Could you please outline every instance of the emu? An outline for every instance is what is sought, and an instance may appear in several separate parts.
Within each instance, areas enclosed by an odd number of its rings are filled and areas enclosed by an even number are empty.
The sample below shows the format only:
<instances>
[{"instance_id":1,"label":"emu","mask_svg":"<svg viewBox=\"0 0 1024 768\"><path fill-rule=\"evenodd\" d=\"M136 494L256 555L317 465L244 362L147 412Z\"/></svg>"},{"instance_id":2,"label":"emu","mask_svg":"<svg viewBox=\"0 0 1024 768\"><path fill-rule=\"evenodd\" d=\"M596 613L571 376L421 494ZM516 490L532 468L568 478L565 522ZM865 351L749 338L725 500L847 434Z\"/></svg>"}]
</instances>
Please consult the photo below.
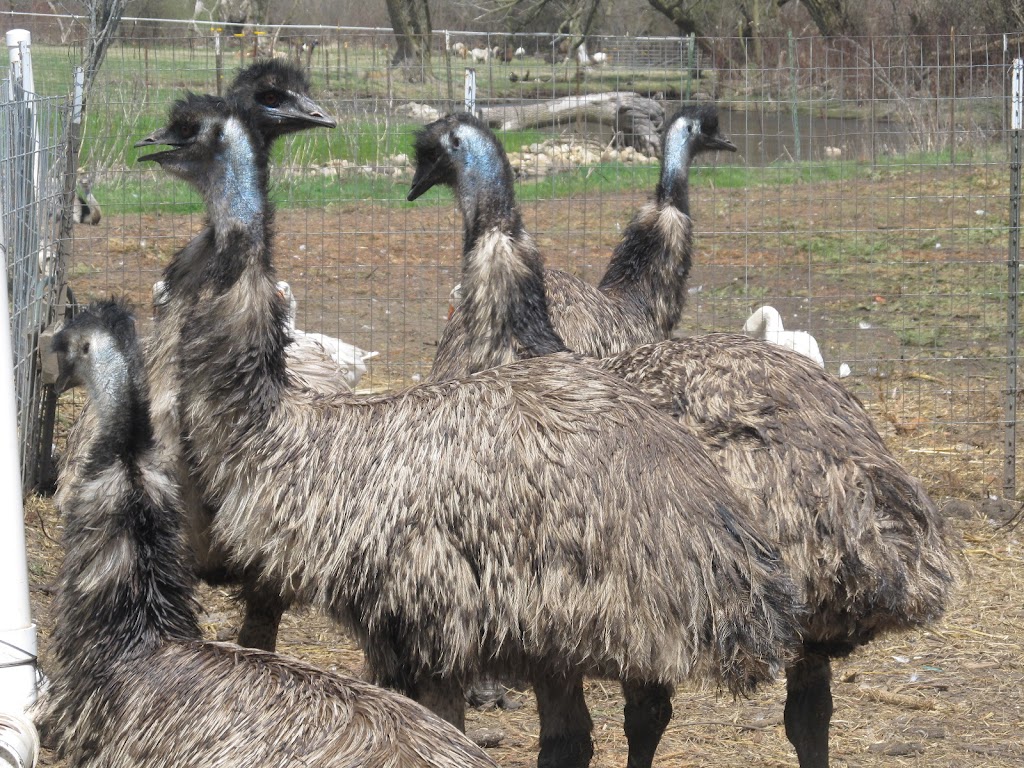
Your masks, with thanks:
<instances>
[{"instance_id":1,"label":"emu","mask_svg":"<svg viewBox=\"0 0 1024 768\"><path fill-rule=\"evenodd\" d=\"M175 258L167 273L191 295L178 347L182 429L197 482L219 504L212 526L214 538L243 567L256 567L261 580L325 611L359 638L376 680L411 695L461 728L464 724L463 683L485 670L532 681L541 715L540 765L587 766L592 755L591 724L579 683L586 674L620 680L631 706L643 714L628 733L631 765L647 767L671 713L671 685L689 678L744 691L779 670L791 641L791 586L707 456L687 435L620 381L562 356L526 361L495 372L381 396L325 395L294 387L285 368L285 308L277 297L270 244L273 210L266 198L267 149L245 113L194 99L177 102L163 136L170 149L145 157L195 186L206 201L216 249L202 260Z\"/></svg>"},{"instance_id":2,"label":"emu","mask_svg":"<svg viewBox=\"0 0 1024 768\"><path fill-rule=\"evenodd\" d=\"M238 639L241 645L272 651L276 646L278 626L288 603L277 590L266 590L253 574L228 565L224 552L210 541L209 525L216 513L216 504L200 495L193 482L191 469L180 443L181 426L178 401L177 348L188 297L176 274L166 271L163 277L157 327L147 351L148 374L153 386L153 420L159 442L180 455L178 460L190 540L202 579L214 584L239 584L244 616ZM310 96L307 75L295 64L278 60L264 60L240 70L224 100L202 96L223 110L233 103L250 109L264 142L271 144L282 136L314 127L333 127L337 124ZM292 344L287 349L287 369L296 382L322 392L348 391L349 387L332 359L326 354ZM201 262L215 249L213 231L208 225L177 254L176 262ZM136 143L136 147L155 146L161 142L160 130Z\"/></svg>"},{"instance_id":3,"label":"emu","mask_svg":"<svg viewBox=\"0 0 1024 768\"><path fill-rule=\"evenodd\" d=\"M644 344L668 338L679 319L688 292L686 283L692 260L692 224L689 213L688 174L693 158L710 151L736 151L736 147L719 129L717 109L712 105L686 106L672 118L665 128L663 159L654 201L642 207L627 227L598 288L564 272L550 269L543 271L548 308L556 328L568 347L600 358ZM410 201L436 183L451 184L449 162L436 154L437 135L443 134L446 124L443 120L432 123L417 145L419 185L414 184L409 195ZM459 350L465 348L468 329L466 312L457 311L445 328L429 377L434 381L455 377L465 370Z\"/></svg>"},{"instance_id":4,"label":"emu","mask_svg":"<svg viewBox=\"0 0 1024 768\"><path fill-rule=\"evenodd\" d=\"M172 466L156 443L149 414L145 370L132 315L125 304L114 300L92 304L53 338L59 363L59 389L84 384L96 414L95 430L81 446L84 476L62 476L58 500L65 522L65 558L59 573L51 651L55 664L36 716L47 742L74 766L249 767L258 765L309 766L362 765L399 768L413 766L494 768L494 763L462 733L415 702L362 681L326 672L287 657L202 640L180 523L180 503Z\"/></svg>"},{"instance_id":5,"label":"emu","mask_svg":"<svg viewBox=\"0 0 1024 768\"><path fill-rule=\"evenodd\" d=\"M648 344L596 362L638 388L656 406L694 434L770 534L798 586L801 607L791 616L801 627L802 645L787 667L786 731L803 768L822 768L828 764L828 731L832 710L830 658L847 654L882 633L924 626L942 614L957 570L950 536L925 489L891 455L860 402L812 361L789 350L737 334L714 335ZM470 115L445 117L423 129L416 139L417 168L410 199L439 182L452 186L465 221L462 312L471 331L460 349L439 349L437 356L459 361L462 374L545 353L532 340L563 332L562 318L593 318L589 307L566 306L569 296L550 292L551 281L521 279L543 270L540 254L520 223L510 165L494 133ZM595 326L589 336L605 335L604 344L576 350L594 356L613 342L614 327Z\"/></svg>"}]
</instances>

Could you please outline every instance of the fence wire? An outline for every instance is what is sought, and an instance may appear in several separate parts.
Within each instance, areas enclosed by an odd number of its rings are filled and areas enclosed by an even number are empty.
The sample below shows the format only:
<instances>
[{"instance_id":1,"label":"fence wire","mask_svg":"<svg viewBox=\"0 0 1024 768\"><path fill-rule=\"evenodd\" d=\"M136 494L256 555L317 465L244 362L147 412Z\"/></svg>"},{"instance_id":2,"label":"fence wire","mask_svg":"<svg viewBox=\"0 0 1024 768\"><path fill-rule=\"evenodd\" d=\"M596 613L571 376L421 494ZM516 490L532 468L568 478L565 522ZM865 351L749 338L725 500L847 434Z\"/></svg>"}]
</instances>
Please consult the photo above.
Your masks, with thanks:
<instances>
[{"instance_id":1,"label":"fence wire","mask_svg":"<svg viewBox=\"0 0 1024 768\"><path fill-rule=\"evenodd\" d=\"M62 217L65 210L67 99L60 97L39 97L18 92L18 84L2 81L0 87L0 246L5 248L14 366L17 413L20 435L23 488L35 488L43 420L43 384L40 374L39 338L42 331L51 324L64 278L61 254Z\"/></svg>"},{"instance_id":2,"label":"fence wire","mask_svg":"<svg viewBox=\"0 0 1024 768\"><path fill-rule=\"evenodd\" d=\"M998 35L824 41L816 38L762 39L590 38L585 61L555 36L439 32L432 37L429 59L412 66L391 66L396 42L390 29L224 27L126 19L89 96L81 164L104 211L99 227L76 226L68 279L79 296L126 293L144 308L165 264L202 224L202 204L185 186L137 163L132 143L161 125L170 102L187 90L215 93L256 56L288 57L308 68L317 101L339 116L339 129L291 136L275 154L273 198L278 202L277 270L298 298L298 324L380 352L362 385L387 389L419 380L429 368L460 270L461 225L448 193L435 192L414 204L406 203L413 131L436 115L462 106L465 70L475 69L478 107L518 117L560 98L618 91L650 99L664 119L686 101L715 101L737 153L701 156L690 173L697 242L689 299L678 334L739 329L756 306L778 307L787 327L814 333L830 370L864 401L898 456L940 496L1000 495L1004 490L1005 430L1007 366L1017 361L1007 348L1007 261L1009 169L1007 99L1010 63L1020 52ZM527 226L535 234L549 265L597 283L631 213L654 191L658 166L656 154L592 111L576 110L547 123L498 128L519 176L518 193ZM34 32L37 80L66 83L81 40L77 21L24 17L13 19Z\"/></svg>"}]
</instances>

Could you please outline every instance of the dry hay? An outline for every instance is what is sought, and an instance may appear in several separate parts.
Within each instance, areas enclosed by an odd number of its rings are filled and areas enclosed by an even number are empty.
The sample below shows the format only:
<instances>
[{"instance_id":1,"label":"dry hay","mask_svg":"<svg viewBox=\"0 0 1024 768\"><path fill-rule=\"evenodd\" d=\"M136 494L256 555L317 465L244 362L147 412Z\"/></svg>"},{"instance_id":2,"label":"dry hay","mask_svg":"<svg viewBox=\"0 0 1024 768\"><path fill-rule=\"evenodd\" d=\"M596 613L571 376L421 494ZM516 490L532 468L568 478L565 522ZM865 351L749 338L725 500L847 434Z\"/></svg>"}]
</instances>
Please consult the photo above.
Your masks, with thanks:
<instances>
[{"instance_id":1,"label":"dry hay","mask_svg":"<svg viewBox=\"0 0 1024 768\"><path fill-rule=\"evenodd\" d=\"M1024 764L1024 528L1014 529L976 517L954 522L965 538L967 573L946 619L932 630L893 636L835 663L835 716L833 722L833 766L982 766L1002 768ZM784 684L780 682L743 701L713 692L679 692L674 701L676 714L659 749L656 765L797 766L781 725ZM40 628L41 661L46 669L52 584L62 555L59 541L61 525L50 500L33 497L26 504L33 611ZM363 657L357 647L322 617L308 613L288 613L282 625L281 650L326 668L353 674L361 673ZM535 765L539 724L531 695L516 695L524 706L516 711L469 711L469 731L501 732L501 743L489 751L500 765L519 768ZM616 683L591 680L586 689L595 724L595 768L625 764L621 696ZM208 638L230 639L236 635L240 619L225 590L203 588L200 598L206 611L202 623ZM45 754L43 765L60 765Z\"/></svg>"}]
</instances>

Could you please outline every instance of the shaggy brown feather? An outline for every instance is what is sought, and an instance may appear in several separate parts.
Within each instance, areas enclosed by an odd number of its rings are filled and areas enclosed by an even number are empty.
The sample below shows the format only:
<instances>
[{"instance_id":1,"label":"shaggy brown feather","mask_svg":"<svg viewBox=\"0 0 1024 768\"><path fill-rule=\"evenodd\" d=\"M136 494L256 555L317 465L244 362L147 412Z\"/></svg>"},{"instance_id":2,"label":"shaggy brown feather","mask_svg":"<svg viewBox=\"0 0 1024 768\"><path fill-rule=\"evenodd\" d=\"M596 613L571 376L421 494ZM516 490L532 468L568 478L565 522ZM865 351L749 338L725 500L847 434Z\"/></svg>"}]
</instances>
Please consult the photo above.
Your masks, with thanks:
<instances>
[{"instance_id":1,"label":"shaggy brown feather","mask_svg":"<svg viewBox=\"0 0 1024 768\"><path fill-rule=\"evenodd\" d=\"M223 177L197 180L180 169L216 169L216 162L168 151L160 161L202 189L215 227L218 256L183 280L193 293L178 352L182 420L190 465L217 511L212 530L238 563L259 567L265 580L323 608L360 636L373 669L388 680L462 680L485 668L542 676L570 671L652 682L694 679L743 690L777 673L789 641L789 586L747 522L742 504L717 481L717 472L695 442L614 377L560 358L523 362L495 372L376 398L319 394L294 387L283 364L284 337L266 233L273 213L265 203L250 207L259 187L225 187ZM216 114L208 135L235 142L213 157L223 163L252 163L243 123ZM244 167L234 167L228 178L250 178Z\"/></svg>"},{"instance_id":2,"label":"shaggy brown feather","mask_svg":"<svg viewBox=\"0 0 1024 768\"><path fill-rule=\"evenodd\" d=\"M58 580L50 682L34 713L44 737L69 764L86 768L141 766L247 768L254 766L374 766L380 768L494 766L492 761L453 727L410 700L360 681L324 672L297 661L231 645L202 642L192 595L193 577L185 562L178 510L181 505L169 460L152 442L141 357L134 359L130 347L99 357L96 352L111 338L110 318L124 326L131 318L122 306L95 305L57 337L65 345L62 361L85 349L74 364L94 399L101 392L91 433L82 437L74 464L84 471L61 477L60 507L65 519L65 557ZM91 348L75 343L81 337L92 343ZM100 328L85 325L99 317Z\"/></svg>"},{"instance_id":3,"label":"shaggy brown feather","mask_svg":"<svg viewBox=\"0 0 1024 768\"><path fill-rule=\"evenodd\" d=\"M658 342L601 359L596 364L630 382L699 439L781 551L800 592L803 653L787 670L786 729L804 768L825 768L828 764L827 735L832 710L829 657L846 653L884 631L914 628L936 619L943 612L958 570L953 539L923 487L893 459L860 403L814 363L792 351L743 336L715 335L683 340ZM613 323L584 328L593 308L569 305L579 297L599 293L549 270L543 282L479 282L491 274L484 265L463 272L462 290L498 308L528 304L532 300L504 294L510 289L546 294L531 303L549 308L549 315L529 317L539 327L522 329L516 338L525 349L510 344L494 349L490 364L500 364L520 354L538 354L522 341L556 333L579 353L602 354L620 339ZM487 367L488 361L470 341L491 312L488 306L471 308L461 326L442 339L439 367L447 377ZM499 257L506 270L515 270L515 260L536 275L541 258L527 233L514 231ZM471 205L464 189L456 191L464 214L474 213L478 220L466 224L467 233L486 231L488 208ZM489 189L505 210L514 210L514 190L508 178L502 191ZM474 145L481 156L503 152L492 134L487 142L477 136ZM468 246L465 252L474 259L491 258L491 251ZM466 165L469 176L484 162L479 155ZM446 181L461 186L462 180L452 173ZM627 710L627 730L633 720Z\"/></svg>"}]
</instances>

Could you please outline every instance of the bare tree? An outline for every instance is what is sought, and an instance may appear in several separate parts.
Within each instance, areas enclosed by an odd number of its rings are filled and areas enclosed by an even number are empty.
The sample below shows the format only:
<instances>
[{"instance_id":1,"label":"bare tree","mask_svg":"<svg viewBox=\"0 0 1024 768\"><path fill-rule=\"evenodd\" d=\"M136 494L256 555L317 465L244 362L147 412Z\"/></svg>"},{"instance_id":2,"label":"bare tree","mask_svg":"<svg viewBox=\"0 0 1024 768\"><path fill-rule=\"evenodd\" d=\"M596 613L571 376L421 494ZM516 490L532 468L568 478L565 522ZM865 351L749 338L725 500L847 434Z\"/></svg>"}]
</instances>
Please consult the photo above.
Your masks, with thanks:
<instances>
[{"instance_id":1,"label":"bare tree","mask_svg":"<svg viewBox=\"0 0 1024 768\"><path fill-rule=\"evenodd\" d=\"M396 49L391 65L404 67L408 80L432 79L433 75L430 66L431 24L428 0L386 0L386 5L396 40Z\"/></svg>"},{"instance_id":2,"label":"bare tree","mask_svg":"<svg viewBox=\"0 0 1024 768\"><path fill-rule=\"evenodd\" d=\"M128 0L87 0L86 4L88 24L88 33L83 58L83 66L85 73L85 90L87 94L104 59L119 24Z\"/></svg>"},{"instance_id":3,"label":"bare tree","mask_svg":"<svg viewBox=\"0 0 1024 768\"><path fill-rule=\"evenodd\" d=\"M806 9L820 32L825 37L832 37L851 36L856 34L855 26L848 12L846 0L798 0ZM786 4L790 0L777 0L780 7Z\"/></svg>"}]
</instances>

